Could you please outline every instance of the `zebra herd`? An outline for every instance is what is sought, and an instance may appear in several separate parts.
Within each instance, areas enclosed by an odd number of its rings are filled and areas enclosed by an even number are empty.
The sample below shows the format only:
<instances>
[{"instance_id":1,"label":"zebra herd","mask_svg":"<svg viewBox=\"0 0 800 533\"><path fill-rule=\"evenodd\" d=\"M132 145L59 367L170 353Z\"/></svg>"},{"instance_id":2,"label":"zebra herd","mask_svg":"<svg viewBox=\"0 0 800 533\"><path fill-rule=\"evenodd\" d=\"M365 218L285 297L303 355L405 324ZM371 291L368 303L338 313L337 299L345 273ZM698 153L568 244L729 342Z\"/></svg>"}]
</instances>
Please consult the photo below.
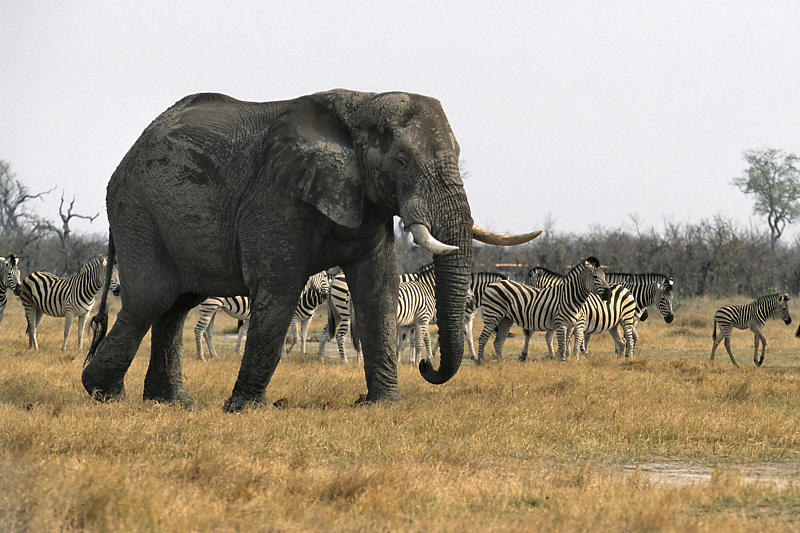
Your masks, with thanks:
<instances>
[{"instance_id":1,"label":"zebra herd","mask_svg":"<svg viewBox=\"0 0 800 533\"><path fill-rule=\"evenodd\" d=\"M586 353L591 335L609 331L617 355L633 356L638 337L637 323L646 320L649 307L655 305L667 324L673 321L674 278L664 274L605 273L596 258L588 257L563 275L536 265L528 271L526 283L517 282L498 272L472 272L463 320L465 337L471 359L480 364L484 358L485 346L493 333L495 354L500 358L511 325L516 324L523 329L525 337L520 360L526 360L531 336L535 331L544 331L549 357L565 360L571 341L573 354ZM18 256L0 257L0 322L4 316L8 290L19 297L25 311L30 349L38 349L37 329L44 315L66 318L61 351L66 349L73 317L78 319L77 346L81 349L86 319L93 306L96 295L106 280L106 257L93 257L76 273L62 278L46 271L34 271L21 280ZM323 360L327 340L336 339L340 361L348 361L345 347L346 333L351 332L357 360L362 358L347 281L343 273L334 274L323 271L310 277L299 298L289 329L296 330L287 349L284 341L283 354L289 353L298 341L304 354L309 325L314 312L327 302L328 322L320 337L318 359ZM409 362L416 364L424 357L431 361L437 352L438 340L432 347L429 326L436 323L435 280L433 265L429 264L410 274L402 274L399 285L397 308L397 353L400 358L406 338L413 338ZM723 342L732 364L738 366L730 347L732 329L750 329L754 335L754 363L760 367L764 359L766 339L761 331L767 319L780 317L788 325L791 321L787 292L762 296L747 305L726 305L715 311L711 361L719 344ZM211 357L217 356L213 343L214 315L221 310L241 322L235 350L239 354L246 335L250 313L249 299L245 296L207 298L198 307L198 320L194 331L198 358L204 360L203 337ZM475 350L471 325L478 311L482 311L484 324ZM117 271L113 269L109 285L115 296L121 291ZM553 350L553 336L557 337L557 349ZM800 326L795 335L800 337Z\"/></svg>"}]
</instances>

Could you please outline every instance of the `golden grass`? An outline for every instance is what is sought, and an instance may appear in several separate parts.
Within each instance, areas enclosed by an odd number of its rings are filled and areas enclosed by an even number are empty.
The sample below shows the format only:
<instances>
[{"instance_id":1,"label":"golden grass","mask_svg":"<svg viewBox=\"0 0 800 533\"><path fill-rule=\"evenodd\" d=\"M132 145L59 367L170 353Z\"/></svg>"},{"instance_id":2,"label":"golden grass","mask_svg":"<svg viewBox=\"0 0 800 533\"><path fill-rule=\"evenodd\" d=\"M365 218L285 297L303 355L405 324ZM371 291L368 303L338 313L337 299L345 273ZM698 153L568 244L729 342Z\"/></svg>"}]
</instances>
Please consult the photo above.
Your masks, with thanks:
<instances>
[{"instance_id":1,"label":"golden grass","mask_svg":"<svg viewBox=\"0 0 800 533\"><path fill-rule=\"evenodd\" d=\"M59 352L64 320L45 317L40 328L40 352L28 352L22 308L14 298L0 327L0 529L12 531L237 531L338 531L571 530L778 531L798 527L800 512L800 416L800 376L794 327L773 320L764 331L769 343L763 369L752 364L752 334L735 332L732 345L742 368L732 368L722 346L715 364L709 363L713 311L723 302L701 299L682 302L671 326L656 316L641 325L636 357L628 361L614 357L608 334L592 337L590 357L561 364L540 359L546 350L542 333L536 334L530 352L538 361L517 362L522 336L520 332L506 343L504 361L491 358L480 368L466 361L456 378L441 386L427 385L410 365L400 364L402 402L390 405L352 406L365 387L361 363L316 362L317 343L310 342L306 356L293 352L279 365L268 391L270 400L285 398L284 408L255 409L229 416L220 410L235 381L240 360L231 352L235 340L218 334L234 324L228 317L217 317L219 359L201 362L194 357L193 314L185 327L185 383L199 405L195 411L140 401L149 345L147 337L126 379L128 398L108 406L89 399L79 381L85 350L76 350L74 331L67 352ZM711 466L711 476L696 483L667 483L634 465L654 463ZM750 482L737 469L740 465L774 464L780 481ZM322 322L314 322L312 337L318 333Z\"/></svg>"}]
</instances>

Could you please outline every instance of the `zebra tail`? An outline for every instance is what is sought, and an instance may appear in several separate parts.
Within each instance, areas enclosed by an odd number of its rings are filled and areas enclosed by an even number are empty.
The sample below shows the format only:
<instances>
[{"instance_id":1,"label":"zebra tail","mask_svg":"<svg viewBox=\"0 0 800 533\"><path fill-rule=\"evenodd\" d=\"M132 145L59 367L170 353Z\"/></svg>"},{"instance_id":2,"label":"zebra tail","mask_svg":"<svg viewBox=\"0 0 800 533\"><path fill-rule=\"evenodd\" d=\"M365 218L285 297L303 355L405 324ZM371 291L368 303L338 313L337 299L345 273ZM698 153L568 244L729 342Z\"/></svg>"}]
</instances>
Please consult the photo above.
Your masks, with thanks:
<instances>
[{"instance_id":1,"label":"zebra tail","mask_svg":"<svg viewBox=\"0 0 800 533\"><path fill-rule=\"evenodd\" d=\"M717 327L717 323L715 318L714 320L714 323L712 337L713 340L716 340Z\"/></svg>"},{"instance_id":2,"label":"zebra tail","mask_svg":"<svg viewBox=\"0 0 800 533\"><path fill-rule=\"evenodd\" d=\"M84 361L84 367L92 360L96 353L97 348L106 335L108 326L108 313L107 304L108 294L112 277L115 260L115 248L113 240L113 236L109 232L109 238L106 274L97 314L93 316L90 322L90 330L92 333L92 340L90 348Z\"/></svg>"},{"instance_id":3,"label":"zebra tail","mask_svg":"<svg viewBox=\"0 0 800 533\"><path fill-rule=\"evenodd\" d=\"M795 333L795 337L800 337L800 325L799 325Z\"/></svg>"}]
</instances>

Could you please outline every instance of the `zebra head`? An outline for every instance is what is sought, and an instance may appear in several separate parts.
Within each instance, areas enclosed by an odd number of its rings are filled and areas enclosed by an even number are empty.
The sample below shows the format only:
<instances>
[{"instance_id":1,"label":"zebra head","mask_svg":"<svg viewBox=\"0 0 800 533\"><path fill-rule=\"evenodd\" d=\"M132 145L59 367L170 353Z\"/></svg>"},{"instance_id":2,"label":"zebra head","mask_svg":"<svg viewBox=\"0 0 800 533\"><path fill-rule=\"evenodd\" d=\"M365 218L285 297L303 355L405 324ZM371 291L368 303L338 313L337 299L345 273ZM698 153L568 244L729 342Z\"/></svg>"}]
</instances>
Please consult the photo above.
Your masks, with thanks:
<instances>
[{"instance_id":1,"label":"zebra head","mask_svg":"<svg viewBox=\"0 0 800 533\"><path fill-rule=\"evenodd\" d=\"M599 260L593 256L586 259L584 263L587 271L591 273L592 287L592 292L598 295L603 301L609 301L611 297L611 290L603 272Z\"/></svg>"},{"instance_id":2,"label":"zebra head","mask_svg":"<svg viewBox=\"0 0 800 533\"><path fill-rule=\"evenodd\" d=\"M659 284L659 292L657 302L657 306L663 317L666 323L670 323L674 320L674 316L672 304L673 295L674 279L673 277L669 277L663 284Z\"/></svg>"},{"instance_id":3,"label":"zebra head","mask_svg":"<svg viewBox=\"0 0 800 533\"><path fill-rule=\"evenodd\" d=\"M9 288L15 295L19 296L21 289L21 283L20 272L18 266L18 258L12 254L10 254L7 259L0 257L0 289L4 291Z\"/></svg>"},{"instance_id":4,"label":"zebra head","mask_svg":"<svg viewBox=\"0 0 800 533\"><path fill-rule=\"evenodd\" d=\"M789 311L788 304L790 297L788 293L779 293L777 301L777 307L776 311L780 310L779 311L781 319L788 325L792 320Z\"/></svg>"},{"instance_id":5,"label":"zebra head","mask_svg":"<svg viewBox=\"0 0 800 533\"><path fill-rule=\"evenodd\" d=\"M303 292L310 291L315 291L319 296L320 301L321 301L328 297L330 292L330 285L331 279L326 271L322 271L309 277Z\"/></svg>"},{"instance_id":6,"label":"zebra head","mask_svg":"<svg viewBox=\"0 0 800 533\"><path fill-rule=\"evenodd\" d=\"M115 264L112 271L112 275L109 288L114 296L119 296L121 291L121 285L119 279L119 274L117 268Z\"/></svg>"}]
</instances>

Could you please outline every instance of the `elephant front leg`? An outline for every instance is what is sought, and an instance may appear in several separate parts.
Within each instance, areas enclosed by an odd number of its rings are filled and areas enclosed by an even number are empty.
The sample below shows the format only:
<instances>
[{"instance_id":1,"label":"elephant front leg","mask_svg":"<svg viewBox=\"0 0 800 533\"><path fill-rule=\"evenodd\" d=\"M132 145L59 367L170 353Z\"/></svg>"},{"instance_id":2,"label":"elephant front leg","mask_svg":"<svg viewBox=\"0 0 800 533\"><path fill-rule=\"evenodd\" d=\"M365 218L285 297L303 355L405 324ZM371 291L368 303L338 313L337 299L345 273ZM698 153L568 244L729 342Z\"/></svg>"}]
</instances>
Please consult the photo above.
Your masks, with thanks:
<instances>
[{"instance_id":1,"label":"elephant front leg","mask_svg":"<svg viewBox=\"0 0 800 533\"><path fill-rule=\"evenodd\" d=\"M343 266L347 279L355 311L354 317L363 352L368 402L401 400L401 396L399 392L396 348L397 330L397 292L399 276L393 242L387 239L369 254L355 263Z\"/></svg>"},{"instance_id":2,"label":"elephant front leg","mask_svg":"<svg viewBox=\"0 0 800 533\"><path fill-rule=\"evenodd\" d=\"M175 303L171 309L156 319L152 324L151 337L151 354L150 363L145 377L143 399L172 403L179 403L188 409L193 409L195 402L184 387L182 375L183 341L183 327L185 319L190 309L199 303L200 297L183 296Z\"/></svg>"}]
</instances>

